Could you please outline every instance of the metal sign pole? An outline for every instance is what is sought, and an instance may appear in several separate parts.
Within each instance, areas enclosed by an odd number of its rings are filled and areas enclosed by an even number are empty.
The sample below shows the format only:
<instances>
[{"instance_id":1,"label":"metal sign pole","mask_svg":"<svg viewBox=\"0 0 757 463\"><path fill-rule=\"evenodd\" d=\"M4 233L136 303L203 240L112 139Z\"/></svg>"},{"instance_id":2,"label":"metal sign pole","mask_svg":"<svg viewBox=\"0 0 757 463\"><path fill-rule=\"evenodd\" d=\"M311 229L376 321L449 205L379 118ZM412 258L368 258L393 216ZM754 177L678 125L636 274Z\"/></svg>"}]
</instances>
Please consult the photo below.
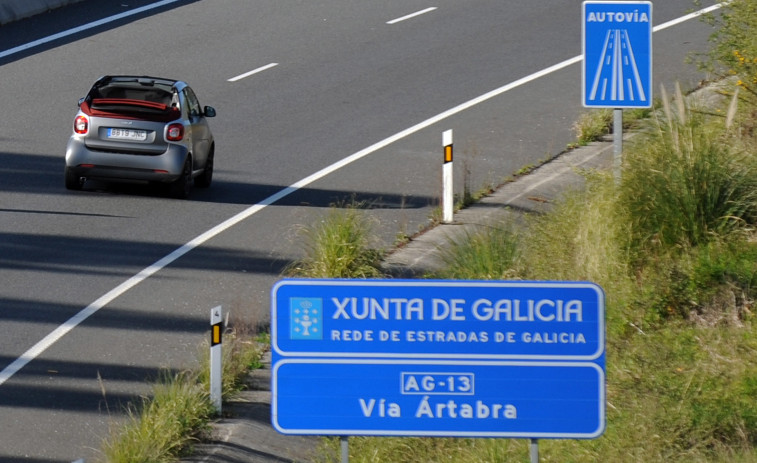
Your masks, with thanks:
<instances>
[{"instance_id":1,"label":"metal sign pole","mask_svg":"<svg viewBox=\"0 0 757 463\"><path fill-rule=\"evenodd\" d=\"M341 454L341 463L348 463L349 461L348 436L341 436L340 438Z\"/></svg>"},{"instance_id":2,"label":"metal sign pole","mask_svg":"<svg viewBox=\"0 0 757 463\"><path fill-rule=\"evenodd\" d=\"M539 462L539 458L538 439L531 439L530 442L530 463L537 463Z\"/></svg>"},{"instance_id":3,"label":"metal sign pole","mask_svg":"<svg viewBox=\"0 0 757 463\"><path fill-rule=\"evenodd\" d=\"M614 161L613 170L616 183L619 183L621 178L622 160L623 130L623 109L614 109L613 134L614 132Z\"/></svg>"}]
</instances>

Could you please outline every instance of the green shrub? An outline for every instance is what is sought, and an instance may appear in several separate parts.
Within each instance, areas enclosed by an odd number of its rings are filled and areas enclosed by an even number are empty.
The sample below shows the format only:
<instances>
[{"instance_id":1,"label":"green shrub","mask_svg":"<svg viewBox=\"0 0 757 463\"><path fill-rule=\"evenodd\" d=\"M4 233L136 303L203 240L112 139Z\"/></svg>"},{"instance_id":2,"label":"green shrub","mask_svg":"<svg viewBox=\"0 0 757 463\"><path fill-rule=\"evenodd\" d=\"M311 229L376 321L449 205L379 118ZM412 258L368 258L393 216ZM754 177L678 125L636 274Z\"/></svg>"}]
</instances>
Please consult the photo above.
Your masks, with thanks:
<instances>
[{"instance_id":1,"label":"green shrub","mask_svg":"<svg viewBox=\"0 0 757 463\"><path fill-rule=\"evenodd\" d=\"M705 243L715 235L725 235L746 225L753 224L757 215L757 165L755 159L727 140L722 124L714 124L703 115L686 107L679 92L677 100L679 109L674 114L666 103L664 116L656 116L646 130L624 153L624 163L621 198L622 206L628 211L631 226L630 245L638 256L668 252L677 247L696 246Z\"/></svg>"},{"instance_id":2,"label":"green shrub","mask_svg":"<svg viewBox=\"0 0 757 463\"><path fill-rule=\"evenodd\" d=\"M369 223L356 207L349 207L345 209L332 208L325 218L320 223L304 228L304 236L306 257L290 266L285 273L291 276L314 278L369 278L381 276L380 263L381 253L370 248L370 230Z\"/></svg>"},{"instance_id":3,"label":"green shrub","mask_svg":"<svg viewBox=\"0 0 757 463\"><path fill-rule=\"evenodd\" d=\"M255 339L256 335L249 327L240 324L236 327L228 328L223 334L223 344L221 365L222 369L222 394L224 398L231 397L244 387L244 379L249 371L260 366L260 360L268 344L259 342ZM199 351L200 367L198 371L197 380L205 390L210 390L210 376L209 341L205 340L201 345Z\"/></svg>"},{"instance_id":4,"label":"green shrub","mask_svg":"<svg viewBox=\"0 0 757 463\"><path fill-rule=\"evenodd\" d=\"M757 413L757 403L753 399L755 381L757 377L757 344L754 329L696 327L680 324L671 324L664 328L633 337L629 341L613 345L608 363L608 379L614 391L625 391L624 395L613 393L609 400L617 410L624 410L617 424L625 427L637 419L633 414L645 417L647 430L643 434L659 436L658 443L665 442L663 451L676 461L709 461L714 455L753 448L757 440L757 424L754 418Z\"/></svg>"},{"instance_id":5,"label":"green shrub","mask_svg":"<svg viewBox=\"0 0 757 463\"><path fill-rule=\"evenodd\" d=\"M755 88L757 84L757 42L754 31L757 30L757 3L751 0L732 0L723 6L719 14L709 16L711 24L715 26L715 32L709 37L713 45L709 51L710 62L704 64L707 68L726 76L738 76L740 86L753 96L757 95Z\"/></svg>"},{"instance_id":6,"label":"green shrub","mask_svg":"<svg viewBox=\"0 0 757 463\"><path fill-rule=\"evenodd\" d=\"M616 213L616 194L612 173L585 170L586 185L584 190L570 191L557 200L548 214L531 216L527 223L527 237L524 241L524 277L529 279L594 281L602 285L612 285L612 281L603 281L609 276L616 278L621 275L627 275L625 251L618 246L618 235L623 234L624 222Z\"/></svg>"},{"instance_id":7,"label":"green shrub","mask_svg":"<svg viewBox=\"0 0 757 463\"><path fill-rule=\"evenodd\" d=\"M207 389L200 387L193 373L181 373L172 377L166 375L154 386L152 398L142 398L141 407L130 407L126 423L114 429L102 448L104 461L108 463L171 463L186 450L214 413Z\"/></svg>"},{"instance_id":8,"label":"green shrub","mask_svg":"<svg viewBox=\"0 0 757 463\"><path fill-rule=\"evenodd\" d=\"M573 128L577 138L578 145L586 145L591 142L599 140L604 135L611 132L613 124L613 109L602 108L589 111L581 114L578 119L574 124Z\"/></svg>"},{"instance_id":9,"label":"green shrub","mask_svg":"<svg viewBox=\"0 0 757 463\"><path fill-rule=\"evenodd\" d=\"M757 295L757 244L743 236L732 236L727 238L713 237L710 242L694 248L676 251L675 255L658 256L656 260L648 262L646 266L637 273L640 290L636 306L646 308L646 320L654 323L671 318L694 319L706 324L737 323L748 320L751 316L750 306Z\"/></svg>"},{"instance_id":10,"label":"green shrub","mask_svg":"<svg viewBox=\"0 0 757 463\"><path fill-rule=\"evenodd\" d=\"M442 259L447 267L438 274L439 278L460 279L472 279L491 280L512 278L516 275L519 258L518 237L508 224L491 227L474 234L466 234L459 241L454 241L442 251Z\"/></svg>"},{"instance_id":11,"label":"green shrub","mask_svg":"<svg viewBox=\"0 0 757 463\"><path fill-rule=\"evenodd\" d=\"M153 387L152 395L141 399L138 404L129 405L124 422L114 424L109 436L104 439L101 450L103 463L173 463L181 456L189 453L194 442L199 440L208 429L208 423L216 412L209 395L209 376L208 347L206 343L202 348L201 367L198 372L184 372L173 375L164 372ZM242 378L253 365L259 364L263 351L261 344L252 341L253 335L250 331L238 328L225 333L223 355L223 393L224 399L239 390Z\"/></svg>"}]
</instances>

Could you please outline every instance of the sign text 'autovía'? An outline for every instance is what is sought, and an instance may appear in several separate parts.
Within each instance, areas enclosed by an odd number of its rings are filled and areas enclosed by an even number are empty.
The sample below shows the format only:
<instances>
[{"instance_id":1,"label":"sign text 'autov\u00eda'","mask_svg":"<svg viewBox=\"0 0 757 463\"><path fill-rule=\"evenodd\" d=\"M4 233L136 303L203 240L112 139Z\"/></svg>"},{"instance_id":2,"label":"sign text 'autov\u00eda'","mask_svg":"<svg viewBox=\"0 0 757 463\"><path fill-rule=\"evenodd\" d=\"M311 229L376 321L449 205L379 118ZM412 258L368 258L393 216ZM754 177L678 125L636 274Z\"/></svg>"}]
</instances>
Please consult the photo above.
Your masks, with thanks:
<instances>
[{"instance_id":1,"label":"sign text 'autov\u00eda'","mask_svg":"<svg viewBox=\"0 0 757 463\"><path fill-rule=\"evenodd\" d=\"M649 23L649 15L645 12L639 12L639 10L635 10L632 12L589 12L587 18L587 22L597 22L620 23Z\"/></svg>"}]
</instances>

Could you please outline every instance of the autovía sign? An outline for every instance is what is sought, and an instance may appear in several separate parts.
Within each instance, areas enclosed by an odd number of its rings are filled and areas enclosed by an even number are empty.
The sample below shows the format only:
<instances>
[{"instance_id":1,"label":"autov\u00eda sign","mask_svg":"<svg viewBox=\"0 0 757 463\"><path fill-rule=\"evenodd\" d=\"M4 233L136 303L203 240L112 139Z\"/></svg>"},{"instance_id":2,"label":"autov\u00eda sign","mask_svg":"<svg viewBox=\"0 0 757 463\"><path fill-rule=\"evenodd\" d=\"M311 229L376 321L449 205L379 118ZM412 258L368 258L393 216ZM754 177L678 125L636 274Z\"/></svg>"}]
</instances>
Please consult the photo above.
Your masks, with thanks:
<instances>
[{"instance_id":1,"label":"autov\u00eda sign","mask_svg":"<svg viewBox=\"0 0 757 463\"><path fill-rule=\"evenodd\" d=\"M603 433L605 425L605 348L604 293L596 284L583 282L415 280L338 280L284 279L273 287L271 297L272 383L272 426L284 434L560 438L595 438Z\"/></svg>"},{"instance_id":2,"label":"autov\u00eda sign","mask_svg":"<svg viewBox=\"0 0 757 463\"><path fill-rule=\"evenodd\" d=\"M582 8L583 22L583 106L590 107L626 108L652 107L652 3L648 1L638 2L628 2L614 1L607 2L585 1Z\"/></svg>"}]
</instances>

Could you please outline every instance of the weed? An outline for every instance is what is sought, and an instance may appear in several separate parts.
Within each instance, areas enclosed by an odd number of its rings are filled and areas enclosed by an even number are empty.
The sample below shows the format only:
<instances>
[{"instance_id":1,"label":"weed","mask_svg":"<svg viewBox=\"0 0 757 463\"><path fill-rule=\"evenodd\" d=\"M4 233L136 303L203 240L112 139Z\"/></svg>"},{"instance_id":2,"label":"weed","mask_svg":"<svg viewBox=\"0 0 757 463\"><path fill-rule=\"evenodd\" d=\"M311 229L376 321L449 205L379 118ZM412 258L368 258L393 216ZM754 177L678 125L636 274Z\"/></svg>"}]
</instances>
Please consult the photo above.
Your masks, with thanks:
<instances>
[{"instance_id":1,"label":"weed","mask_svg":"<svg viewBox=\"0 0 757 463\"><path fill-rule=\"evenodd\" d=\"M580 115L573 128L577 138L577 145L584 146L591 142L599 140L604 135L610 132L613 121L613 113L612 109L602 108L604 109L595 109Z\"/></svg>"},{"instance_id":2,"label":"weed","mask_svg":"<svg viewBox=\"0 0 757 463\"><path fill-rule=\"evenodd\" d=\"M447 267L436 276L443 278L458 279L476 279L491 280L512 278L515 274L519 259L518 239L511 226L507 224L502 224L494 227L488 227L475 234L467 234L457 241L452 242L449 246L442 251L442 258Z\"/></svg>"},{"instance_id":3,"label":"weed","mask_svg":"<svg viewBox=\"0 0 757 463\"><path fill-rule=\"evenodd\" d=\"M320 223L304 228L303 235L305 242L306 257L290 266L285 273L291 276L314 278L366 278L377 277L381 275L379 268L381 253L370 248L369 223L356 207L349 207L342 209L332 208L327 215Z\"/></svg>"},{"instance_id":4,"label":"weed","mask_svg":"<svg viewBox=\"0 0 757 463\"><path fill-rule=\"evenodd\" d=\"M153 388L151 396L142 397L139 403L129 405L125 422L113 425L101 448L102 460L107 463L174 463L177 458L190 452L192 444L202 438L215 411L209 395L209 378L208 345L204 344L201 367L198 371L187 371L172 375L164 372ZM223 366L223 397L229 397L240 389L243 376L255 365L259 365L263 350L263 345L251 341L250 330L241 326L230 330L224 335Z\"/></svg>"},{"instance_id":5,"label":"weed","mask_svg":"<svg viewBox=\"0 0 757 463\"><path fill-rule=\"evenodd\" d=\"M186 372L172 376L165 374L154 387L152 398L144 397L139 406L130 406L126 424L115 428L111 433L110 439L106 440L102 450L105 461L109 463L135 463L142 462L167 463L172 462L187 449L189 445L205 427L208 420L214 413L206 389L199 386L194 373Z\"/></svg>"},{"instance_id":6,"label":"weed","mask_svg":"<svg viewBox=\"0 0 757 463\"><path fill-rule=\"evenodd\" d=\"M622 200L631 217L631 246L642 256L657 248L661 252L682 246L695 246L707 242L713 234L725 234L754 223L757 216L757 165L753 157L726 140L721 126L710 124L705 116L688 108L682 103L675 112L665 103L664 116L655 117L650 125L646 127L645 135L632 144L624 154L624 160Z\"/></svg>"}]
</instances>

